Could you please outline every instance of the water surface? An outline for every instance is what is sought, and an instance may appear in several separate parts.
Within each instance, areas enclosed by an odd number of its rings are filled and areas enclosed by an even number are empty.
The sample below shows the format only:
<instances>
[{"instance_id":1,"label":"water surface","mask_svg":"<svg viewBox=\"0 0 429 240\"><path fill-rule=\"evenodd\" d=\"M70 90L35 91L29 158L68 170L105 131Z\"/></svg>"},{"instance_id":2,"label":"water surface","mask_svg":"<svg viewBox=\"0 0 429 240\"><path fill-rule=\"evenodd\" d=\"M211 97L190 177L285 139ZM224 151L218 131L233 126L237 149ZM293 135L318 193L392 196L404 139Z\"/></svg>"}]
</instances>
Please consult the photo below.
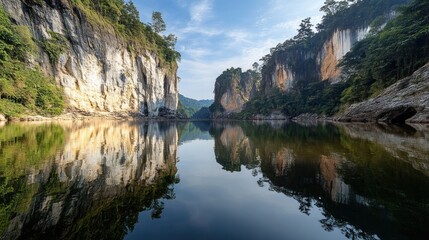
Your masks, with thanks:
<instances>
[{"instance_id":1,"label":"water surface","mask_svg":"<svg viewBox=\"0 0 429 240\"><path fill-rule=\"evenodd\" d=\"M3 239L407 239L425 239L429 234L427 226L429 216L429 128L424 126L346 125L318 124L305 125L276 122L246 122L218 123L202 122L185 123L109 122L45 123L43 124L14 124L0 127L0 232Z\"/></svg>"}]
</instances>

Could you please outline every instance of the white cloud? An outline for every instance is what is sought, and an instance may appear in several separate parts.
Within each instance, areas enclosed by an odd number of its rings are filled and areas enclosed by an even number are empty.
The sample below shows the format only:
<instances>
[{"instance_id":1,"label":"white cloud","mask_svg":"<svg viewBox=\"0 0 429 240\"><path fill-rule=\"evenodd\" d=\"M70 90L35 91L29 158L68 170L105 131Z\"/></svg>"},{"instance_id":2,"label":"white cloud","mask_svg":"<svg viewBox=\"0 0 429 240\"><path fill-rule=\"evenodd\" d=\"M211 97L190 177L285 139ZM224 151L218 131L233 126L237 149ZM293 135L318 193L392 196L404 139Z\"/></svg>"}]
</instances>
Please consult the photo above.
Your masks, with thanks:
<instances>
[{"instance_id":1,"label":"white cloud","mask_svg":"<svg viewBox=\"0 0 429 240\"><path fill-rule=\"evenodd\" d=\"M187 54L193 59L200 59L208 56L213 54L213 52L211 49L203 48L192 48L186 49L186 48L181 51Z\"/></svg>"},{"instance_id":2,"label":"white cloud","mask_svg":"<svg viewBox=\"0 0 429 240\"><path fill-rule=\"evenodd\" d=\"M244 71L250 68L253 63L268 53L271 48L295 35L302 19L312 15L312 23L316 25L321 19L317 10L320 6L312 0L301 0L303 2L278 0L267 0L267 7L262 11L258 10L259 15L254 18L253 26L245 26L230 24L225 25L220 21L213 21L220 13L213 12L213 0L200 0L187 6L191 18L182 28L176 31L179 36L182 47L183 58L180 67L179 74L182 79L180 83L180 92L186 96L201 99L212 98L215 80L223 71L231 67L241 67ZM324 0L317 0L321 4Z\"/></svg>"},{"instance_id":3,"label":"white cloud","mask_svg":"<svg viewBox=\"0 0 429 240\"><path fill-rule=\"evenodd\" d=\"M203 0L199 2L198 2L190 7L190 11L191 21L193 23L197 23L197 24L202 22L210 15L212 8L212 0Z\"/></svg>"},{"instance_id":4,"label":"white cloud","mask_svg":"<svg viewBox=\"0 0 429 240\"><path fill-rule=\"evenodd\" d=\"M178 34L179 38L184 38L188 37L185 35L191 33L196 33L207 36L213 36L221 34L222 32L221 30L214 28L199 26L192 26L188 25L187 27L180 29L179 28Z\"/></svg>"}]
</instances>

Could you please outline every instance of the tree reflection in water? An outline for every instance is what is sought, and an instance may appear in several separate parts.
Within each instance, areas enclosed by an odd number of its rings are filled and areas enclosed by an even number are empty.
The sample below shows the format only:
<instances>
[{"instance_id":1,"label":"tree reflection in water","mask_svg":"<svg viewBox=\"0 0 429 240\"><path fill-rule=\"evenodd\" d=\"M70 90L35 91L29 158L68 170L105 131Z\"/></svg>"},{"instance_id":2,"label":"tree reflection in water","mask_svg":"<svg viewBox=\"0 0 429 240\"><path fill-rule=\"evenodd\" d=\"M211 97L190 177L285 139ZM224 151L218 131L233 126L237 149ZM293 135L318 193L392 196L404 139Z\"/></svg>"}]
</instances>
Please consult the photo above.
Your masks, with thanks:
<instances>
[{"instance_id":1,"label":"tree reflection in water","mask_svg":"<svg viewBox=\"0 0 429 240\"><path fill-rule=\"evenodd\" d=\"M0 128L0 171L1 175L0 204L1 230L5 239L51 239L122 239L134 227L140 212L150 210L153 218L160 218L164 207L164 200L175 199L174 184L178 182L176 164L178 137L176 125L157 123L146 124L111 122L87 122L54 124L8 125Z\"/></svg>"},{"instance_id":2,"label":"tree reflection in water","mask_svg":"<svg viewBox=\"0 0 429 240\"><path fill-rule=\"evenodd\" d=\"M429 185L429 166L428 131L417 131L409 125L407 128L369 125L346 125L318 124L307 126L291 123L281 125L277 122L274 128L269 122L239 123L213 123L210 131L215 139L216 160L226 171L240 171L242 165L252 170L252 175L258 177L257 184L261 187L268 185L269 190L282 193L297 200L299 204L299 209L303 214L310 215L313 207L321 208L324 218L319 221L327 232L338 228L349 239L371 239L379 237L390 239L398 236L416 238L427 235L427 222L429 214L429 193L426 189Z\"/></svg>"},{"instance_id":3,"label":"tree reflection in water","mask_svg":"<svg viewBox=\"0 0 429 240\"><path fill-rule=\"evenodd\" d=\"M397 127L366 125L343 125L321 124L304 126L292 123L236 122L150 123L112 122L105 121L52 124L14 124L0 127L0 230L4 239L50 238L61 239L122 239L135 228L140 212L149 211L153 220L161 217L167 200L175 199L177 189L181 189L181 201L174 201L193 205L188 211L207 212L217 216L211 205L195 201L203 194L231 194L240 191L233 182L228 187L229 193L220 188L205 185L226 183L216 178L227 172L236 180L240 172L248 172L261 188L255 187L265 197L272 191L297 201L299 211L318 223L328 232L340 230L343 236L352 239L417 239L429 235L426 224L429 216L429 158L428 129L420 126ZM196 188L193 182L173 189L179 181L177 170L178 146L189 142L190 155L194 154L193 141L204 145L211 144L213 138L215 160L223 168L207 169L205 164L214 160L209 156L195 156L208 161L190 162L186 164L201 164L197 169L211 175L209 180L199 173L187 175L192 179L203 180ZM170 221L180 219L189 228L186 233L191 235L195 229L185 212L181 212ZM255 206L251 199L239 199L240 206ZM257 216L262 212L273 213L270 206L262 206ZM220 232L225 225L218 228L209 228L207 233ZM229 198L222 197L219 204L230 204ZM207 208L198 210L193 209L194 205ZM280 204L275 200L269 199L267 203ZM246 194L253 193L251 188ZM160 223L157 227L166 227Z\"/></svg>"}]
</instances>

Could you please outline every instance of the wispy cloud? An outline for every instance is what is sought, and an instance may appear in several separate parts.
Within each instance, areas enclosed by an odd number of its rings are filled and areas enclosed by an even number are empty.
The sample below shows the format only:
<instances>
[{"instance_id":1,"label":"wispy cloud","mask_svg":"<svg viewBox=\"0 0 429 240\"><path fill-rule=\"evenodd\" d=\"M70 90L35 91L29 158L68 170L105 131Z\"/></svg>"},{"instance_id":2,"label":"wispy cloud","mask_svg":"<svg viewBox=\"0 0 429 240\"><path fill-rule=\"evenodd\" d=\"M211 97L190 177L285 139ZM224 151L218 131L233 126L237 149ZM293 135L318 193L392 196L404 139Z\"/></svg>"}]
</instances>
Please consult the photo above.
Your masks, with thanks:
<instances>
[{"instance_id":1,"label":"wispy cloud","mask_svg":"<svg viewBox=\"0 0 429 240\"><path fill-rule=\"evenodd\" d=\"M203 0L191 5L190 9L191 23L197 23L197 24L202 22L210 15L212 8L213 0Z\"/></svg>"},{"instance_id":2,"label":"wispy cloud","mask_svg":"<svg viewBox=\"0 0 429 240\"><path fill-rule=\"evenodd\" d=\"M253 9L253 15L248 16L246 10L236 13L237 18L255 19L247 24L232 22L227 13L217 11L221 7L216 5L219 1L209 0L187 1L186 10L189 17L176 32L179 37L179 44L182 55L182 62L180 63L179 74L181 78L180 87L181 93L187 96L199 99L212 98L215 79L226 69L232 67L240 67L244 70L251 68L252 63L260 59L279 43L294 36L302 19L311 16L314 24L320 22L320 17L317 12L324 0L303 0L299 1L265 0L264 9Z\"/></svg>"}]
</instances>

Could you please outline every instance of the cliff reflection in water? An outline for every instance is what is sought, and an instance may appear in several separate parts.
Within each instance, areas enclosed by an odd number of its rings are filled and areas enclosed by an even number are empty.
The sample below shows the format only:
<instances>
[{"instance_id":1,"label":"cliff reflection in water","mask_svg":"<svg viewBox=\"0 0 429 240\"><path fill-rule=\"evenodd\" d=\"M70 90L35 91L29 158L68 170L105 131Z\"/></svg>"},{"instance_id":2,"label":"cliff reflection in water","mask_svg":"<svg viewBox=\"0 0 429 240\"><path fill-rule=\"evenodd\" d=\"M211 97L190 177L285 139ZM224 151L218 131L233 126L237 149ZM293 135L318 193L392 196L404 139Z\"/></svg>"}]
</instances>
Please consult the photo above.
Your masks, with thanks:
<instances>
[{"instance_id":1,"label":"cliff reflection in water","mask_svg":"<svg viewBox=\"0 0 429 240\"><path fill-rule=\"evenodd\" d=\"M0 128L0 227L2 238L9 239L45 238L68 239L122 239L137 221L139 212L150 209L154 218L159 218L163 208L162 199L174 199L173 185L176 181L176 166L178 137L176 125L172 124L151 123L146 124L111 122L81 122L76 123L33 125L7 125Z\"/></svg>"},{"instance_id":2,"label":"cliff reflection in water","mask_svg":"<svg viewBox=\"0 0 429 240\"><path fill-rule=\"evenodd\" d=\"M353 239L371 239L380 237L384 239L420 239L429 234L427 227L429 212L429 170L429 131L425 128L420 129L362 125L348 125L340 126L330 125L302 126L292 123L281 125L277 122L275 126L268 123L257 123L231 124L214 123L210 131L214 135L216 160L227 171L240 171L242 166L252 170L252 175L256 177L256 181L261 187L268 185L270 190L280 192L299 201L299 209L304 214L311 215L313 208L321 208L324 217L319 222L327 232L339 228L345 237Z\"/></svg>"}]
</instances>

